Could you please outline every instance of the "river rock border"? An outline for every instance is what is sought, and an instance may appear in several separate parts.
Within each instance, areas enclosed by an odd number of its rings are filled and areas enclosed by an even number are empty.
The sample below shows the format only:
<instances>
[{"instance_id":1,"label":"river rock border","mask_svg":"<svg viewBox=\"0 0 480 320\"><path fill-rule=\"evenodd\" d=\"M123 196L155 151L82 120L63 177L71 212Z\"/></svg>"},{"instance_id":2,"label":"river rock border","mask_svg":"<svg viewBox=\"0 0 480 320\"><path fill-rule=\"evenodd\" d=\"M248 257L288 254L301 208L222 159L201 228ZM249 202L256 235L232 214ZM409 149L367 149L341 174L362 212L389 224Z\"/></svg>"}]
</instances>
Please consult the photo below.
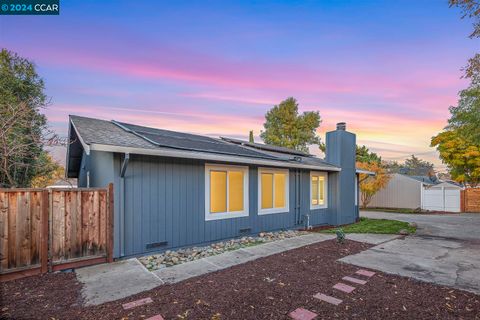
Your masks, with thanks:
<instances>
[{"instance_id":1,"label":"river rock border","mask_svg":"<svg viewBox=\"0 0 480 320\"><path fill-rule=\"evenodd\" d=\"M162 253L138 258L139 261L150 271L156 270L211 256L242 248L285 239L307 234L309 232L294 230L285 230L287 231L269 232L262 232L255 236L246 236L214 243L208 246L194 247L176 250L168 250Z\"/></svg>"}]
</instances>

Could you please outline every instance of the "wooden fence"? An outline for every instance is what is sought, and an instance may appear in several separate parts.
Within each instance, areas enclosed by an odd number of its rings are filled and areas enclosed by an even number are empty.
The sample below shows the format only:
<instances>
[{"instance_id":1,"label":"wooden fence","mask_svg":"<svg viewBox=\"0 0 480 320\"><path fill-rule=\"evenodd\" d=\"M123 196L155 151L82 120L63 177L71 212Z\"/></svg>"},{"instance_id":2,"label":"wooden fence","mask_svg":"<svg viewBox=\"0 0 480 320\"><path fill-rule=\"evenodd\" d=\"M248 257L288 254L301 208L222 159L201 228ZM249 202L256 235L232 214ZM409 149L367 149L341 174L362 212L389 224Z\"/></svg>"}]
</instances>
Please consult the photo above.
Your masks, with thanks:
<instances>
[{"instance_id":1,"label":"wooden fence","mask_svg":"<svg viewBox=\"0 0 480 320\"><path fill-rule=\"evenodd\" d=\"M111 183L108 188L43 189L0 189L0 280L7 280L37 274L112 261L113 235L113 187Z\"/></svg>"},{"instance_id":2,"label":"wooden fence","mask_svg":"<svg viewBox=\"0 0 480 320\"><path fill-rule=\"evenodd\" d=\"M480 213L480 188L470 188L461 191L461 212L467 212Z\"/></svg>"}]
</instances>

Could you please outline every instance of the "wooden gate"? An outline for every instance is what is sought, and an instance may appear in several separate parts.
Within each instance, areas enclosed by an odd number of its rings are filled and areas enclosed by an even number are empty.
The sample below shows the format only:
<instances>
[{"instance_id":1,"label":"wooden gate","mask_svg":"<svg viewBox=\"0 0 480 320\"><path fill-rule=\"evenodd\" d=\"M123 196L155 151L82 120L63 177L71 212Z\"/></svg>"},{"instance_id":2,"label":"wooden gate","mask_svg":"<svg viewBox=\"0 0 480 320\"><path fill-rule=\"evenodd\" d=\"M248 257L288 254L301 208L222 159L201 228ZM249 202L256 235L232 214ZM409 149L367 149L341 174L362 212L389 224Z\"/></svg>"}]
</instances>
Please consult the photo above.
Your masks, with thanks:
<instances>
[{"instance_id":1,"label":"wooden gate","mask_svg":"<svg viewBox=\"0 0 480 320\"><path fill-rule=\"evenodd\" d=\"M113 235L113 187L111 183L108 188L42 189L0 189L0 280L8 280L31 275L112 261Z\"/></svg>"},{"instance_id":2,"label":"wooden gate","mask_svg":"<svg viewBox=\"0 0 480 320\"><path fill-rule=\"evenodd\" d=\"M480 213L480 188L469 188L461 191L461 211L464 212Z\"/></svg>"}]
</instances>

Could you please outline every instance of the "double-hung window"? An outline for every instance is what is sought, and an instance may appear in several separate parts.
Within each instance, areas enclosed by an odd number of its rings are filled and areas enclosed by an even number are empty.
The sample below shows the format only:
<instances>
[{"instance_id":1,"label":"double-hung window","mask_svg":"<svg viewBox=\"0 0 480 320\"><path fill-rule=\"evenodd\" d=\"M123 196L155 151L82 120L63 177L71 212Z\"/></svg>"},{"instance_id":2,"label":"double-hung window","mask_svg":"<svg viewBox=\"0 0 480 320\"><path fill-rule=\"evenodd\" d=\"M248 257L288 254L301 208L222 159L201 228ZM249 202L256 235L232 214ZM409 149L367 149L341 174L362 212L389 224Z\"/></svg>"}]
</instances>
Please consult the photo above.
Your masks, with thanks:
<instances>
[{"instance_id":1,"label":"double-hung window","mask_svg":"<svg viewBox=\"0 0 480 320\"><path fill-rule=\"evenodd\" d=\"M324 172L311 172L310 175L310 208L313 209L326 208L328 201L327 195L328 183L328 174Z\"/></svg>"},{"instance_id":2,"label":"double-hung window","mask_svg":"<svg viewBox=\"0 0 480 320\"><path fill-rule=\"evenodd\" d=\"M245 217L249 215L248 206L248 167L224 165L205 165L205 220L213 220L240 217Z\"/></svg>"},{"instance_id":3,"label":"double-hung window","mask_svg":"<svg viewBox=\"0 0 480 320\"><path fill-rule=\"evenodd\" d=\"M258 215L285 212L289 212L289 174L288 170L278 169L259 168L258 175Z\"/></svg>"}]
</instances>

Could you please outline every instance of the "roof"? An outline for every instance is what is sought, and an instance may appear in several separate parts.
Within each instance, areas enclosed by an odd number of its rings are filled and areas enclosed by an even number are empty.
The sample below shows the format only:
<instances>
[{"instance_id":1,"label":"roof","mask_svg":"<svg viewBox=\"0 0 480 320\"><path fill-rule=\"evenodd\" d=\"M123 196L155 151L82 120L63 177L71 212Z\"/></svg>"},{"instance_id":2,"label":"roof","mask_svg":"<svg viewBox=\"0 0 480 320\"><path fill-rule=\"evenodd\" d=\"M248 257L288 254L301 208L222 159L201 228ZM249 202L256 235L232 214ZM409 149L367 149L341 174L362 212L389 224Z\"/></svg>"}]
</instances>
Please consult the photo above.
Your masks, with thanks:
<instances>
[{"instance_id":1,"label":"roof","mask_svg":"<svg viewBox=\"0 0 480 320\"><path fill-rule=\"evenodd\" d=\"M432 177L428 176L411 176L405 175L408 177L427 184L433 185L441 183L441 182L436 176Z\"/></svg>"},{"instance_id":2,"label":"roof","mask_svg":"<svg viewBox=\"0 0 480 320\"><path fill-rule=\"evenodd\" d=\"M403 174L398 173L399 175L413 179L423 183L431 186L440 184L445 183L453 185L458 187L462 187L460 184L454 181L450 180L441 180L439 179L435 176L432 177L428 176L411 176Z\"/></svg>"},{"instance_id":3,"label":"roof","mask_svg":"<svg viewBox=\"0 0 480 320\"><path fill-rule=\"evenodd\" d=\"M240 163L277 166L281 167L304 168L331 171L340 171L340 168L312 155L292 149L268 145L244 142L238 139L222 138L218 139L200 135L179 132L142 126L114 121L108 121L72 115L70 119L71 125L69 135L73 142L69 144L67 155L67 171L69 177L75 177L80 165L82 149L88 154L93 150L112 152L152 155L171 157L199 159L215 161L225 161Z\"/></svg>"}]
</instances>

